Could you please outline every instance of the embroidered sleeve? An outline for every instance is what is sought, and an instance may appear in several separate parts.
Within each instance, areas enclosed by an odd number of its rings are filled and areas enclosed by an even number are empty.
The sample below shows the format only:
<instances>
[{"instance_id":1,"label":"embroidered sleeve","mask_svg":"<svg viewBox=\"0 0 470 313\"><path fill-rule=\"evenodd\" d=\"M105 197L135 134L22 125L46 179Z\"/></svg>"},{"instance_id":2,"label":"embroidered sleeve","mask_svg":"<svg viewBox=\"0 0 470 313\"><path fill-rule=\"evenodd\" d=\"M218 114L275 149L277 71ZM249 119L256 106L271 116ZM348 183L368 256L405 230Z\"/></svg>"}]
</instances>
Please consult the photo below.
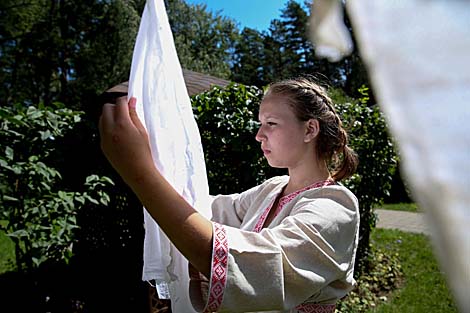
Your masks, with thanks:
<instances>
[{"instance_id":1,"label":"embroidered sleeve","mask_svg":"<svg viewBox=\"0 0 470 313\"><path fill-rule=\"evenodd\" d=\"M205 276L194 268L190 263L189 266L190 284L189 289L191 302L194 308L198 312L217 312L219 309L222 303L226 286L228 265L228 243L226 229L223 225L213 222L213 246L211 262L211 267L210 280Z\"/></svg>"},{"instance_id":2,"label":"embroidered sleeve","mask_svg":"<svg viewBox=\"0 0 470 313\"><path fill-rule=\"evenodd\" d=\"M210 281L209 296L207 307L210 311L216 312L219 308L222 302L226 285L227 276L228 246L227 236L225 228L223 225L217 223L213 223L214 230L213 241L213 250Z\"/></svg>"}]
</instances>

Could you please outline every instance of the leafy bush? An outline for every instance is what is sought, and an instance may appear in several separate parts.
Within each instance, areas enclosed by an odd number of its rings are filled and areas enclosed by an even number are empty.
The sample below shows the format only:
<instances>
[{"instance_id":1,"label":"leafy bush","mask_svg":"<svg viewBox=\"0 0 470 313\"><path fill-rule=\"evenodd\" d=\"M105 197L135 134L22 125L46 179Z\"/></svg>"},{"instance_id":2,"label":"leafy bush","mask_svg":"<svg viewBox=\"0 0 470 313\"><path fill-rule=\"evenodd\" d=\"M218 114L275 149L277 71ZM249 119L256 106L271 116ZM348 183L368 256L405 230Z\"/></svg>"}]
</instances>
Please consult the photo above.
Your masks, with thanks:
<instances>
[{"instance_id":1,"label":"leafy bush","mask_svg":"<svg viewBox=\"0 0 470 313\"><path fill-rule=\"evenodd\" d=\"M201 135L202 143L204 150L207 172L211 194L226 194L243 191L260 183L276 171L269 167L260 149L260 144L254 139L258 128L258 108L264 92L255 86L247 86L239 84L231 84L225 88L214 87L209 91L192 97L192 103L195 115Z\"/></svg>"},{"instance_id":2,"label":"leafy bush","mask_svg":"<svg viewBox=\"0 0 470 313\"><path fill-rule=\"evenodd\" d=\"M368 254L367 259L370 266L368 272L362 272L357 279L357 284L351 292L337 304L337 312L363 312L368 309L373 308L387 300L390 292L398 288L402 282L403 278L403 274L399 260L398 253L389 254L372 246Z\"/></svg>"},{"instance_id":3,"label":"leafy bush","mask_svg":"<svg viewBox=\"0 0 470 313\"><path fill-rule=\"evenodd\" d=\"M355 150L359 157L359 164L356 174L343 183L353 191L359 200L361 220L360 227L360 240L357 254L356 263L359 269L358 273L367 270L368 263L364 263L368 252L370 232L375 225L376 221L374 210L377 206L383 203L384 198L388 196L392 186L393 177L397 167L398 159L392 139L388 134L385 117L377 105L369 106L368 88L364 86L358 90L364 96L357 100L345 97L339 90L331 90L330 95L336 104L336 108L341 117L350 136L350 146Z\"/></svg>"},{"instance_id":4,"label":"leafy bush","mask_svg":"<svg viewBox=\"0 0 470 313\"><path fill-rule=\"evenodd\" d=\"M19 106L0 108L0 135L3 139L0 143L0 219L5 220L0 227L14 241L18 269L29 271L38 266L46 260L67 261L71 258L74 238L74 230L78 227L76 219L77 211L86 204L106 205L110 199L103 189L112 182L109 178L92 175L87 178L85 184L86 190L82 192L61 190L59 183L61 178L59 171L47 165L57 144L57 140L74 127L80 120L80 113L65 108L56 103L54 108L39 106L23 107Z\"/></svg>"}]
</instances>

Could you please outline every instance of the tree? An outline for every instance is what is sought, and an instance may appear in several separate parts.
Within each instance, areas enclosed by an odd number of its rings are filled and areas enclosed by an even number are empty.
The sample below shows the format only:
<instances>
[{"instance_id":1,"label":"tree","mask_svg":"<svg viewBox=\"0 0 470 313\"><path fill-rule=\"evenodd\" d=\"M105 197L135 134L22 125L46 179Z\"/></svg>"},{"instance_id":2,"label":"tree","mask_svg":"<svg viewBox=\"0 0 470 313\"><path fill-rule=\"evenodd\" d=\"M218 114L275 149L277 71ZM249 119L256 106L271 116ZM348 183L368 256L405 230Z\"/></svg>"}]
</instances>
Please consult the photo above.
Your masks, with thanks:
<instances>
[{"instance_id":1,"label":"tree","mask_svg":"<svg viewBox=\"0 0 470 313\"><path fill-rule=\"evenodd\" d=\"M280 18L272 20L268 31L261 33L251 30L249 34L242 32L241 40L236 46L235 52L236 60L232 67L237 82L241 82L247 84L253 84L260 87L266 85L271 82L304 74L309 74L320 73L327 77L330 76L325 72L330 68L327 60L320 60L316 59L313 47L308 38L308 24L309 16L305 7L295 1L290 0L282 10ZM257 71L253 71L255 67L252 65L256 65ZM259 39L263 42L258 43Z\"/></svg>"},{"instance_id":2,"label":"tree","mask_svg":"<svg viewBox=\"0 0 470 313\"><path fill-rule=\"evenodd\" d=\"M266 85L266 81L264 78L264 74L263 59L265 58L264 53L264 35L254 29L248 28L244 28L239 39L235 44L234 61L231 69L232 73L231 78L233 81L242 83L248 85L261 86Z\"/></svg>"},{"instance_id":3,"label":"tree","mask_svg":"<svg viewBox=\"0 0 470 313\"><path fill-rule=\"evenodd\" d=\"M132 2L121 0L108 1L88 0L84 1L56 0L49 1L41 0L26 2L19 0L6 0L1 3L0 40L0 63L2 67L0 81L3 87L0 92L0 105L43 103L47 106L56 101L60 101L71 107L82 109L89 101L89 94L96 95L113 85L126 79L129 72L133 45L140 18Z\"/></svg>"},{"instance_id":4,"label":"tree","mask_svg":"<svg viewBox=\"0 0 470 313\"><path fill-rule=\"evenodd\" d=\"M238 37L238 29L235 23L232 19L223 16L218 12L208 12L205 4L192 5L188 4L183 0L165 0L165 4L174 38L176 48L182 67L190 70L215 76L221 78L230 78L230 72L231 54L234 48L234 44Z\"/></svg>"},{"instance_id":5,"label":"tree","mask_svg":"<svg viewBox=\"0 0 470 313\"><path fill-rule=\"evenodd\" d=\"M310 12L311 1L306 1L302 4L293 0L289 0L281 12L280 17L272 20L268 31L260 33L255 30L244 30L235 46L234 55L234 61L231 65L232 79L241 83L254 85L261 87L278 80L306 74L315 76L323 83L337 88L341 88L349 95L357 98L362 96L357 92L362 85L369 85L367 74L356 47L351 55L334 64L315 55L315 45L310 41L309 32L309 22L312 12ZM347 14L344 21L353 35ZM375 103L373 94L371 94L371 104Z\"/></svg>"}]
</instances>

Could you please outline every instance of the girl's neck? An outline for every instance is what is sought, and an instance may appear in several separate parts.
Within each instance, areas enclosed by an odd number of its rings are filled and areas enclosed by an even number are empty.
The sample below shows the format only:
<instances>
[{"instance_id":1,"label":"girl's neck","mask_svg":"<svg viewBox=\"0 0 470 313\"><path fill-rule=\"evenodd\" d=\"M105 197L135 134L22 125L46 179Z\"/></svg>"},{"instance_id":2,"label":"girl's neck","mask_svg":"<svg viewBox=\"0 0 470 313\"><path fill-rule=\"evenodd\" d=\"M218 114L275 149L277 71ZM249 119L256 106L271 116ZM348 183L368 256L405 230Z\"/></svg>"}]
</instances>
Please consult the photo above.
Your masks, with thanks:
<instances>
[{"instance_id":1,"label":"girl's neck","mask_svg":"<svg viewBox=\"0 0 470 313\"><path fill-rule=\"evenodd\" d=\"M299 169L297 170L289 169L289 181L287 185L284 189L283 195L286 195L311 185L317 182L324 181L332 178L325 164L324 166L311 168L312 169Z\"/></svg>"}]
</instances>

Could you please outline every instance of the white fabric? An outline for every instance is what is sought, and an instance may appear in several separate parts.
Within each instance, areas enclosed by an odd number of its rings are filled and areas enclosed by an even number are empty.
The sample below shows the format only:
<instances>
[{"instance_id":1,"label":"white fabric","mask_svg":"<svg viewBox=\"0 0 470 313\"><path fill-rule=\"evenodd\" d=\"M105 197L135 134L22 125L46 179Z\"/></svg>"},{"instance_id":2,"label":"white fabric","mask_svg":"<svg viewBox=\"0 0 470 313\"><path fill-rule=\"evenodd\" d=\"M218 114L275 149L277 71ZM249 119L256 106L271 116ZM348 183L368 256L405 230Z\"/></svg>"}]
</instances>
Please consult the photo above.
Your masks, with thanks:
<instances>
[{"instance_id":1,"label":"white fabric","mask_svg":"<svg viewBox=\"0 0 470 313\"><path fill-rule=\"evenodd\" d=\"M145 7L135 45L129 82L129 97L133 96L137 98L137 113L148 131L154 160L157 167L174 188L191 204L205 216L210 219L210 209L207 204L209 192L203 153L199 131L193 115L190 101L177 55L163 0L148 0ZM192 307L190 303L187 288L189 282L187 261L170 242L145 209L144 212L145 230L143 280L156 280L160 298L171 298L173 312L193 312Z\"/></svg>"},{"instance_id":2,"label":"white fabric","mask_svg":"<svg viewBox=\"0 0 470 313\"><path fill-rule=\"evenodd\" d=\"M317 0L313 2L312 12L309 30L315 44L315 52L317 56L328 58L329 61L334 62L338 61L345 56L350 54L353 48L353 44L348 30L343 21L343 13L341 4L337 1L325 0Z\"/></svg>"},{"instance_id":3,"label":"white fabric","mask_svg":"<svg viewBox=\"0 0 470 313\"><path fill-rule=\"evenodd\" d=\"M359 1L346 1L347 8L362 56L368 69L379 104L387 116L392 133L397 139L405 174L414 198L426 212L438 258L461 312L470 312L468 293L470 289L470 234L469 230L470 220L470 22L470 2L441 0L431 1L409 0L396 1L384 0L363 0Z\"/></svg>"}]
</instances>

